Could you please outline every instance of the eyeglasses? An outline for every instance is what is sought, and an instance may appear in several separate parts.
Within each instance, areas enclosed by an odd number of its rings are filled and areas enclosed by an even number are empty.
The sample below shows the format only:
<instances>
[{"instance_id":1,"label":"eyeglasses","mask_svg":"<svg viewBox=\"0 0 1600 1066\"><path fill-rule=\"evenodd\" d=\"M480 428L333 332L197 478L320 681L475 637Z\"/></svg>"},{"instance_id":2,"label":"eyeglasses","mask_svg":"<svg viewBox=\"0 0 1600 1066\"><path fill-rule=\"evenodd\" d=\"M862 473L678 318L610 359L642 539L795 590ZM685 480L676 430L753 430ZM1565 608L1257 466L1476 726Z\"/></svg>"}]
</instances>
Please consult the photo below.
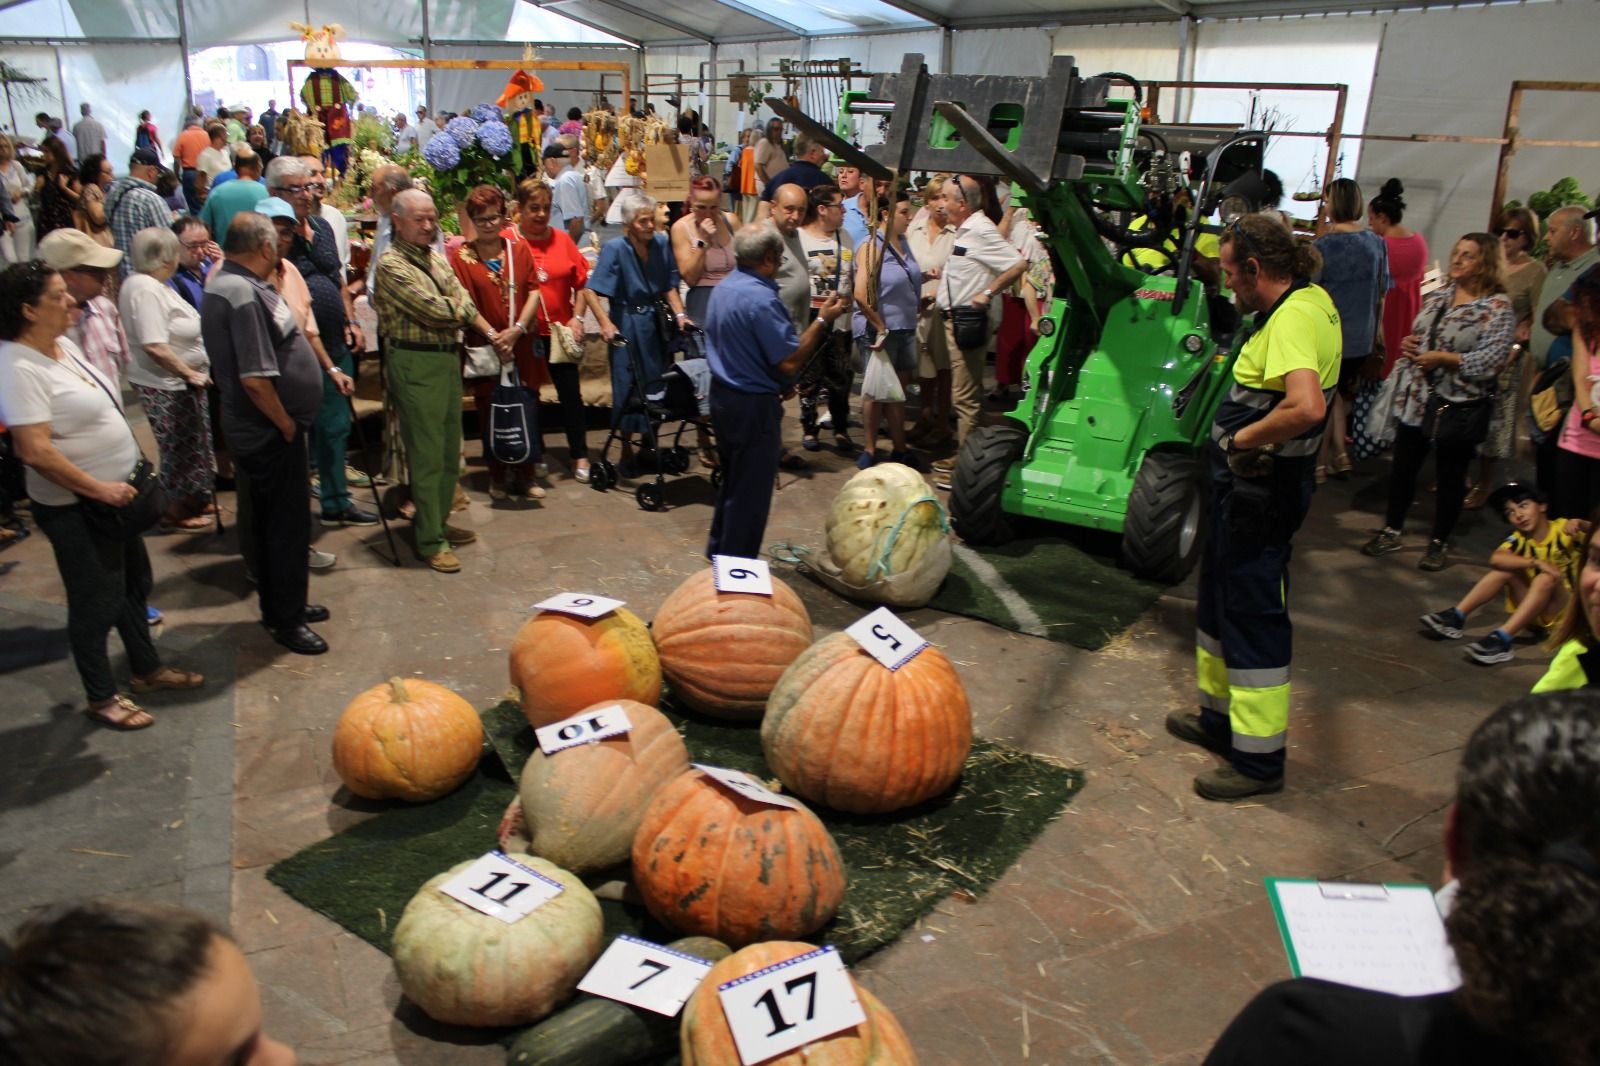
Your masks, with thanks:
<instances>
[{"instance_id":1,"label":"eyeglasses","mask_svg":"<svg viewBox=\"0 0 1600 1066\"><path fill-rule=\"evenodd\" d=\"M475 227L480 229L489 228L494 226L505 219L505 214L502 212L489 215L470 217L470 220Z\"/></svg>"},{"instance_id":2,"label":"eyeglasses","mask_svg":"<svg viewBox=\"0 0 1600 1066\"><path fill-rule=\"evenodd\" d=\"M310 195L313 190L312 186L310 184L297 186L281 186L275 187L274 191L282 194L285 196L293 196Z\"/></svg>"},{"instance_id":3,"label":"eyeglasses","mask_svg":"<svg viewBox=\"0 0 1600 1066\"><path fill-rule=\"evenodd\" d=\"M184 241L180 242L182 247L191 251L202 251L206 249L210 242L210 238L192 241Z\"/></svg>"},{"instance_id":4,"label":"eyeglasses","mask_svg":"<svg viewBox=\"0 0 1600 1066\"><path fill-rule=\"evenodd\" d=\"M830 203L826 203L818 204L818 209L838 209L843 207L843 202L832 202Z\"/></svg>"}]
</instances>

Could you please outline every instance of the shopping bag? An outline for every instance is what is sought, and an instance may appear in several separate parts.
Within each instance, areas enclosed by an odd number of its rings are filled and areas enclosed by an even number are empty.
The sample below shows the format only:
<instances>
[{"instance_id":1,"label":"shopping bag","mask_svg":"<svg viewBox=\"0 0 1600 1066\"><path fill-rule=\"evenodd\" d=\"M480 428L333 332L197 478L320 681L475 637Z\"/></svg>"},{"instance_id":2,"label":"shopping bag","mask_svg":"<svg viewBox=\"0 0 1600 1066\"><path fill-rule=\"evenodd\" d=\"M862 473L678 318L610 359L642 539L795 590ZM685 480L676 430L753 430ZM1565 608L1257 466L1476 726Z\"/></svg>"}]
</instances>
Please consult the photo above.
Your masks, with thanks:
<instances>
[{"instance_id":1,"label":"shopping bag","mask_svg":"<svg viewBox=\"0 0 1600 1066\"><path fill-rule=\"evenodd\" d=\"M514 361L504 365L500 375L500 381L491 392L485 444L493 458L503 465L519 465L534 461L539 455L539 435L537 425L537 397L522 384Z\"/></svg>"},{"instance_id":2,"label":"shopping bag","mask_svg":"<svg viewBox=\"0 0 1600 1066\"><path fill-rule=\"evenodd\" d=\"M904 402L906 398L902 384L885 350L868 350L862 382L862 396L879 402L896 403Z\"/></svg>"},{"instance_id":3,"label":"shopping bag","mask_svg":"<svg viewBox=\"0 0 1600 1066\"><path fill-rule=\"evenodd\" d=\"M1405 371L1397 367L1387 378L1380 381L1363 383L1354 399L1350 431L1349 450L1353 460L1362 461L1383 453L1393 445L1398 419L1396 400L1399 393L1399 382Z\"/></svg>"}]
</instances>

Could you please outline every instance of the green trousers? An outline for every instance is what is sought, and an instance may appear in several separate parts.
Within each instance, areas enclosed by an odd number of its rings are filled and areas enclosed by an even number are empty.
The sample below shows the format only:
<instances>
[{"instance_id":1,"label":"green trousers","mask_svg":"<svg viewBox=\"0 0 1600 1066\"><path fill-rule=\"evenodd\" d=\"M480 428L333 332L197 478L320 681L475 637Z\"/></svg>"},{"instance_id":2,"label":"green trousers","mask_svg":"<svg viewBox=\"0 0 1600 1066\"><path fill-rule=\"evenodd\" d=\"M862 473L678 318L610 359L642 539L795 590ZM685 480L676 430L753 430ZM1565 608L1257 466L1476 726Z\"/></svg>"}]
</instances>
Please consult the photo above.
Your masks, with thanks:
<instances>
[{"instance_id":1,"label":"green trousers","mask_svg":"<svg viewBox=\"0 0 1600 1066\"><path fill-rule=\"evenodd\" d=\"M462 434L462 381L459 357L453 352L412 351L397 343L391 343L386 358L388 392L399 416L400 432L411 469L411 494L417 513L413 524L417 548L420 555L430 557L447 548L444 532L459 475Z\"/></svg>"},{"instance_id":2,"label":"green trousers","mask_svg":"<svg viewBox=\"0 0 1600 1066\"><path fill-rule=\"evenodd\" d=\"M340 393L331 375L324 373L322 402L312 426L311 441L311 456L319 475L321 511L325 515L339 515L351 509L353 501L347 485L345 473L347 444L351 429L350 401ZM351 375L355 369L354 359L341 342L329 346L329 354L335 366L347 375Z\"/></svg>"}]
</instances>

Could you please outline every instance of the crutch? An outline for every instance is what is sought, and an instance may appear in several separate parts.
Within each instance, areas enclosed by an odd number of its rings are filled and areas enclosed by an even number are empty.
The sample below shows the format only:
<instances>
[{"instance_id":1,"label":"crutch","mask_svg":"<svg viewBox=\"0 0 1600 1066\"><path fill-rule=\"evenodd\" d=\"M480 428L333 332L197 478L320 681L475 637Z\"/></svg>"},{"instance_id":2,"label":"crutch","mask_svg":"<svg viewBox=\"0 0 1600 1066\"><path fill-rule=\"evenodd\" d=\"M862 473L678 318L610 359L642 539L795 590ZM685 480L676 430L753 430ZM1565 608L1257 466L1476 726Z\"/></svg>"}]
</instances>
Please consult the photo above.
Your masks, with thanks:
<instances>
[{"instance_id":1,"label":"crutch","mask_svg":"<svg viewBox=\"0 0 1600 1066\"><path fill-rule=\"evenodd\" d=\"M386 556L375 543L367 542L366 546L397 568L402 566L399 554L387 516L378 492L376 476L371 472L375 467L365 437L364 431L355 410L352 397L345 397L349 410L359 449L362 455L364 464L368 469L369 488L374 499L374 508L379 516L389 548L390 555Z\"/></svg>"}]
</instances>

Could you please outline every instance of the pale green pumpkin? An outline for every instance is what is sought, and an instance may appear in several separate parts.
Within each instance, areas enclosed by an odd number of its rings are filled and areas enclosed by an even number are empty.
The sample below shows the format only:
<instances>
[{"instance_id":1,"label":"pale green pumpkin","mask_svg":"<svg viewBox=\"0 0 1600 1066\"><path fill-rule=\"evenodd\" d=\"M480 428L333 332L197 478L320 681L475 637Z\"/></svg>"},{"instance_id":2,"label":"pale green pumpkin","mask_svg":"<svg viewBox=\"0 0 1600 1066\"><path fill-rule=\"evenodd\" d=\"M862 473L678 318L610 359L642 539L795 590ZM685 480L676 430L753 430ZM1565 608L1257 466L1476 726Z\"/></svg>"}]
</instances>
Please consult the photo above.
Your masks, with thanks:
<instances>
[{"instance_id":1,"label":"pale green pumpkin","mask_svg":"<svg viewBox=\"0 0 1600 1066\"><path fill-rule=\"evenodd\" d=\"M859 587L906 571L915 566L932 546L947 537L948 523L943 507L921 475L904 464L881 463L855 474L833 500L826 528L826 539L829 555L845 582Z\"/></svg>"}]
</instances>

